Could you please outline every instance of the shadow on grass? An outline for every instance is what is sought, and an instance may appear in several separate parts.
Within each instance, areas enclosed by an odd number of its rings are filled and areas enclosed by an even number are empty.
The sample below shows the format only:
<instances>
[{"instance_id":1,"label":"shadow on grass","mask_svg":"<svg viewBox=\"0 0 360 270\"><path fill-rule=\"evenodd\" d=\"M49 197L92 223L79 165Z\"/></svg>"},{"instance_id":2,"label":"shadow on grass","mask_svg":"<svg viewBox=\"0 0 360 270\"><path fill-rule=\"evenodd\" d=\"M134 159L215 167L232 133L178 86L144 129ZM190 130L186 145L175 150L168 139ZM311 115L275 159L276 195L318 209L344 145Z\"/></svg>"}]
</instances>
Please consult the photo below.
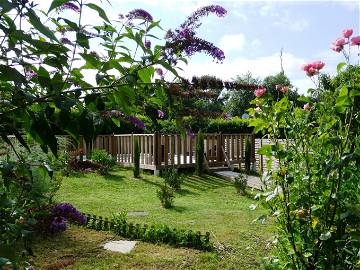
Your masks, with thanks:
<instances>
[{"instance_id":1,"label":"shadow on grass","mask_svg":"<svg viewBox=\"0 0 360 270\"><path fill-rule=\"evenodd\" d=\"M145 183L149 184L154 186L161 187L161 184L150 180L145 178L141 178L143 179L139 179Z\"/></svg>"},{"instance_id":2,"label":"shadow on grass","mask_svg":"<svg viewBox=\"0 0 360 270\"><path fill-rule=\"evenodd\" d=\"M177 205L173 206L172 208L168 208L169 211L177 212L178 213L182 213L186 211L187 209L186 207L182 206L175 206Z\"/></svg>"},{"instance_id":3,"label":"shadow on grass","mask_svg":"<svg viewBox=\"0 0 360 270\"><path fill-rule=\"evenodd\" d=\"M105 175L103 176L105 180L119 182L123 181L125 177L120 175L108 174L109 175Z\"/></svg>"},{"instance_id":4,"label":"shadow on grass","mask_svg":"<svg viewBox=\"0 0 360 270\"><path fill-rule=\"evenodd\" d=\"M188 186L191 188L198 190L204 191L209 189L213 189L230 186L233 184L228 181L209 175L204 175L200 177L201 176L191 175L193 176L188 176L184 182L183 186Z\"/></svg>"},{"instance_id":5,"label":"shadow on grass","mask_svg":"<svg viewBox=\"0 0 360 270\"><path fill-rule=\"evenodd\" d=\"M190 195L198 195L198 193L191 191L188 189L182 189L178 191L175 192L178 194L183 196Z\"/></svg>"}]
</instances>

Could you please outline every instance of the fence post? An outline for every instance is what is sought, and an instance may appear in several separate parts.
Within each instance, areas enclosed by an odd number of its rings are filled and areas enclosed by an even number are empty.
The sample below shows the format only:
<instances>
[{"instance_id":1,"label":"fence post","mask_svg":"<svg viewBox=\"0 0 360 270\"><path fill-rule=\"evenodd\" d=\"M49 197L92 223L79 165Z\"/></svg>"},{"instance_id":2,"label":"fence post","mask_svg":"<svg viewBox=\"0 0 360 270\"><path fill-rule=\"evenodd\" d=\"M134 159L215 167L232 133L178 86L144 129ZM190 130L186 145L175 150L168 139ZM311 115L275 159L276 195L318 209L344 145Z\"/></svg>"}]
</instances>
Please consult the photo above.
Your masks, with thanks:
<instances>
[{"instance_id":1,"label":"fence post","mask_svg":"<svg viewBox=\"0 0 360 270\"><path fill-rule=\"evenodd\" d=\"M255 152L256 154L255 145L255 134L251 134L252 138L251 137L252 143L252 156L253 170L256 170L256 159Z\"/></svg>"},{"instance_id":2,"label":"fence post","mask_svg":"<svg viewBox=\"0 0 360 270\"><path fill-rule=\"evenodd\" d=\"M159 171L158 167L159 163L159 151L162 149L159 149L159 133L157 132L154 133L153 142L154 148L153 148L154 166L155 166L154 171L154 175L159 175Z\"/></svg>"},{"instance_id":3,"label":"fence post","mask_svg":"<svg viewBox=\"0 0 360 270\"><path fill-rule=\"evenodd\" d=\"M220 132L217 136L217 161L218 165L216 166L218 166L223 163L224 159L223 161L223 151L222 153L223 142L222 133Z\"/></svg>"}]
</instances>

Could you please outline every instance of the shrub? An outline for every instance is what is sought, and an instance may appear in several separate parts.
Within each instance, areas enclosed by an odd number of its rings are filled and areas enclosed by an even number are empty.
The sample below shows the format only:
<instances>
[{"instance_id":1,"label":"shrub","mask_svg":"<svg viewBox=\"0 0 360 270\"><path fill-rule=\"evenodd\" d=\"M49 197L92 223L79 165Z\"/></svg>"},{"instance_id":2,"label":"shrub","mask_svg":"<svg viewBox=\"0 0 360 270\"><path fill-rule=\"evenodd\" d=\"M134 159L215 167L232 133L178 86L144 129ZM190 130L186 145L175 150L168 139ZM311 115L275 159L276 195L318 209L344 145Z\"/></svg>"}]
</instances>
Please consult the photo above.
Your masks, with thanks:
<instances>
[{"instance_id":1,"label":"shrub","mask_svg":"<svg viewBox=\"0 0 360 270\"><path fill-rule=\"evenodd\" d=\"M204 137L203 133L199 132L197 137L196 140L196 174L200 176L201 175L202 175L204 168Z\"/></svg>"},{"instance_id":2,"label":"shrub","mask_svg":"<svg viewBox=\"0 0 360 270\"><path fill-rule=\"evenodd\" d=\"M163 172L163 176L165 183L175 190L177 191L181 190L181 184L183 183L184 179L183 175L179 174L176 168L171 168L169 169L168 169Z\"/></svg>"},{"instance_id":3,"label":"shrub","mask_svg":"<svg viewBox=\"0 0 360 270\"><path fill-rule=\"evenodd\" d=\"M251 141L248 136L245 143L245 169L246 173L248 173L250 172L251 164L252 145L252 141Z\"/></svg>"},{"instance_id":4,"label":"shrub","mask_svg":"<svg viewBox=\"0 0 360 270\"><path fill-rule=\"evenodd\" d=\"M252 133L253 128L252 127L248 127L248 121L247 119L243 119L239 117L232 117L231 119L227 120L223 118L219 118L211 119L208 124L209 125L205 128L205 132L212 133L221 133L219 132L226 133Z\"/></svg>"},{"instance_id":5,"label":"shrub","mask_svg":"<svg viewBox=\"0 0 360 270\"><path fill-rule=\"evenodd\" d=\"M161 204L164 208L172 208L173 206L174 193L172 188L171 188L166 184L165 184L161 186L160 190L157 191L157 195L160 200Z\"/></svg>"},{"instance_id":6,"label":"shrub","mask_svg":"<svg viewBox=\"0 0 360 270\"><path fill-rule=\"evenodd\" d=\"M140 176L140 147L138 138L134 138L134 157L133 155L134 164L133 173L135 178L139 178Z\"/></svg>"},{"instance_id":7,"label":"shrub","mask_svg":"<svg viewBox=\"0 0 360 270\"><path fill-rule=\"evenodd\" d=\"M235 177L234 181L234 185L237 191L240 195L246 195L247 179L247 177L243 174L240 173L237 177Z\"/></svg>"},{"instance_id":8,"label":"shrub","mask_svg":"<svg viewBox=\"0 0 360 270\"><path fill-rule=\"evenodd\" d=\"M360 130L359 113L360 69L353 69L345 49L344 52L348 62L338 64L338 75L328 83L322 84L314 76L325 64L320 61L304 65L303 70L316 82L316 90L310 88L309 92L317 96L317 100L312 100L308 97L300 97L306 103L303 108L296 107L289 99L288 93L280 93L279 101L275 101L267 94L258 96L254 102L261 107L261 111L251 111L255 117L250 118L255 130L263 131L275 143L271 145L264 145L257 151L270 159L267 163L268 173L264 178L270 178L272 183L266 193L258 196L270 210L270 215L276 216L275 222L277 226L276 245L276 262L280 269L358 269L360 260L360 227L360 188L359 181L360 175L359 164L360 142L359 138ZM272 169L271 162L274 158L278 164L277 169ZM281 134L282 127L287 140L279 141ZM350 76L343 77L348 71ZM337 50L344 50L340 46Z\"/></svg>"},{"instance_id":9,"label":"shrub","mask_svg":"<svg viewBox=\"0 0 360 270\"><path fill-rule=\"evenodd\" d=\"M214 247L210 240L210 233L208 232L204 235L197 231L188 230L188 231L171 228L167 225L157 224L149 226L146 224L134 224L126 221L126 213L123 212L118 215L113 215L113 219L111 220L93 215L87 215L88 217L86 227L93 229L107 231L112 231L116 234L127 238L134 239L155 243L164 243L176 246L181 246L203 250L210 250Z\"/></svg>"},{"instance_id":10,"label":"shrub","mask_svg":"<svg viewBox=\"0 0 360 270\"><path fill-rule=\"evenodd\" d=\"M116 162L115 158L110 155L106 150L102 149L93 149L91 153L91 159L95 162L100 165L100 166L98 170L100 174L104 175L108 174L109 170L116 164Z\"/></svg>"}]
</instances>

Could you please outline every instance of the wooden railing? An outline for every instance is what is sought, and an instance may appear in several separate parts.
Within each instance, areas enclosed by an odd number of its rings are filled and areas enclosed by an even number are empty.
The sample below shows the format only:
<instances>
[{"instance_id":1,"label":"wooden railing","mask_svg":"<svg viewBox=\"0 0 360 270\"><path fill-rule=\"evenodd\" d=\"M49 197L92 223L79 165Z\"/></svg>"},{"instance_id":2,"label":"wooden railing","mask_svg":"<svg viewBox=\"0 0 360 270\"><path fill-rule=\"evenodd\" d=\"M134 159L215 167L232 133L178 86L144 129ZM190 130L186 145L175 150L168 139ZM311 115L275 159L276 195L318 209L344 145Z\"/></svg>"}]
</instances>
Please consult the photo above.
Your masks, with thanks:
<instances>
[{"instance_id":1,"label":"wooden railing","mask_svg":"<svg viewBox=\"0 0 360 270\"><path fill-rule=\"evenodd\" d=\"M153 134L132 134L110 135L99 135L90 145L86 145L83 139L80 140L80 148L84 148L84 153L87 154L93 149L104 149L113 156L116 157L117 162L125 166L130 166L133 162L133 156L134 140L138 140L140 148L140 168L156 170L174 166L178 168L191 167L195 167L196 144L197 136L182 136L178 134L165 134L155 133ZM226 162L222 148L223 147L230 164L239 164L244 163L245 157L245 146L247 138L253 141L252 145L255 146L253 134L223 134L204 134L204 153L209 167L223 166ZM253 146L251 155L253 163L255 161L255 149Z\"/></svg>"},{"instance_id":2,"label":"wooden railing","mask_svg":"<svg viewBox=\"0 0 360 270\"><path fill-rule=\"evenodd\" d=\"M81 136L78 146L71 140L70 136L60 136L63 145L59 150L64 152L64 146L69 151L73 151L83 158L88 158L92 149L103 149L116 158L117 163L127 166L132 166L133 162L134 141L138 139L140 148L140 167L144 169L158 170L170 167L182 168L189 167L195 167L196 159L196 144L197 136L184 136L177 134L166 134L155 133L151 134L131 134L109 135L98 135L91 143L87 144ZM244 165L245 159L245 145L248 138L253 141L252 146L251 159L254 164L256 160L255 155L255 139L253 134L232 134L208 133L204 135L204 154L206 158L206 163L208 167L228 166L234 164ZM15 138L10 138L15 142Z\"/></svg>"}]
</instances>

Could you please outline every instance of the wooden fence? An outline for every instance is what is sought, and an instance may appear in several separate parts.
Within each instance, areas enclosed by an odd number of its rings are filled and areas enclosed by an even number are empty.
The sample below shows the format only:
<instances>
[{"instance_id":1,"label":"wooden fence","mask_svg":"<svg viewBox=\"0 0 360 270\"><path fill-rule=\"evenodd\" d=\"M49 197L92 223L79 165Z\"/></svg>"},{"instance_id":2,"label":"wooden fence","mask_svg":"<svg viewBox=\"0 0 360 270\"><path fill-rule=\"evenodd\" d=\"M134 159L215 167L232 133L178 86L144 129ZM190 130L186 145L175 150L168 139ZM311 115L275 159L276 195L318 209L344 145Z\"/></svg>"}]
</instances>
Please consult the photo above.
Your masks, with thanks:
<instances>
[{"instance_id":1,"label":"wooden fence","mask_svg":"<svg viewBox=\"0 0 360 270\"><path fill-rule=\"evenodd\" d=\"M140 147L140 167L144 169L159 170L169 167L184 168L191 167L195 167L196 159L196 144L197 136L183 136L176 134L165 134L156 133L152 134L132 134L110 135L99 135L90 145L86 145L83 139L80 140L80 145L86 156L93 149L104 149L117 159L118 163L125 166L131 166L133 162L133 158L134 140L138 140ZM255 139L253 134L219 134L204 134L204 154L206 158L206 166L213 167L235 164L244 164L245 160L245 146L247 138L252 141L251 160L255 163Z\"/></svg>"},{"instance_id":2,"label":"wooden fence","mask_svg":"<svg viewBox=\"0 0 360 270\"><path fill-rule=\"evenodd\" d=\"M103 135L97 136L90 145L86 145L82 137L80 140L80 146L75 146L69 136L57 136L59 143L59 151L72 150L79 148L83 149L85 159L92 149L103 149L115 157L118 163L127 166L132 166L133 162L133 155L134 139L138 138L141 150L140 159L140 166L144 169L157 170L172 166L178 168L195 167L196 157L195 159L196 136L193 137L189 136L184 137L176 134L135 134ZM229 134L213 133L211 134L204 134L204 154L206 157L206 165L211 168L226 165L230 166L235 164L244 169L245 155L245 146L247 138L252 139L251 161L254 169L262 173L266 168L267 158L256 153L259 148L265 144L271 144L270 140L266 139L255 139L253 134ZM0 154L11 151L10 145L2 144ZM16 148L20 147L20 143L16 140L15 136L9 136L9 138ZM277 161L273 158L272 169L278 168Z\"/></svg>"}]
</instances>

